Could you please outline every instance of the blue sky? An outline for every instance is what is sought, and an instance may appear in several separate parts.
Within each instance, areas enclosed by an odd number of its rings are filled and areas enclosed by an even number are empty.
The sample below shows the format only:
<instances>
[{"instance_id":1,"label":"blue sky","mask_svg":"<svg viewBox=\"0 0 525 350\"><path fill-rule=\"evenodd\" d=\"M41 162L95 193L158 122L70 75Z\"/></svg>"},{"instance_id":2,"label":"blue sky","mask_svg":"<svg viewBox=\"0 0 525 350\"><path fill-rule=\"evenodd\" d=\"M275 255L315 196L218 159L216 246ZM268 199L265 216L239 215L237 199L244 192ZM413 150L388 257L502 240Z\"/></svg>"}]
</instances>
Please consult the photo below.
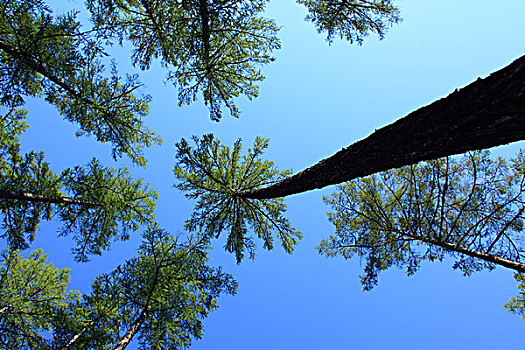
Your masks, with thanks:
<instances>
[{"instance_id":1,"label":"blue sky","mask_svg":"<svg viewBox=\"0 0 525 350\"><path fill-rule=\"evenodd\" d=\"M145 178L160 194L157 216L161 226L178 234L194 205L173 188L174 144L182 138L212 132L228 145L240 137L248 147L257 135L270 138L270 148L265 156L283 169L302 170L400 117L508 64L525 53L523 48L525 3L521 0L456 0L398 1L404 21L392 29L383 41L371 36L361 47L337 40L331 46L314 29L311 23L304 22L305 9L291 0L273 0L267 8L267 16L275 18L282 27L280 34L283 48L276 54L277 61L262 69L267 78L261 85L260 97L252 101L240 99L241 119L226 117L219 123L210 122L205 106L198 102L189 107L177 108L175 88L163 84L165 73L158 65L142 75L147 92L154 97L146 124L164 138L164 145L147 150L148 168L132 168L134 176ZM322 203L322 196L331 194L334 187L289 197L286 201L290 222L305 235L293 255L288 255L279 247L269 252L259 248L256 260L236 265L234 257L223 251L224 240L220 238L211 254L211 264L224 266L240 282L237 296L221 298L218 309L206 320L203 340L194 342L193 349L521 349L524 323L501 306L518 293L512 272L503 268L466 277L451 269L451 262L424 264L416 275L409 277L395 268L382 274L378 285L372 292L363 292L359 280L361 268L358 260L326 259L316 253L315 246L333 231L326 217L328 207ZM53 108L41 101L31 100L28 105L30 110L29 129L23 139L24 150L44 150L54 170L86 163L94 156L113 166L130 166L126 158L116 163L111 160L109 147L86 137L74 138L75 127L63 121ZM76 264L68 252L71 242L66 238L55 238L56 223L44 223L33 248L43 247L57 267L72 267L71 288L88 291L91 280L100 273L107 272L133 255L140 241L138 234L128 242L115 243L111 251L87 264ZM127 48L114 50L121 70L130 70ZM494 150L497 155L514 155L522 142ZM57 8L80 8L82 1L57 1Z\"/></svg>"}]
</instances>

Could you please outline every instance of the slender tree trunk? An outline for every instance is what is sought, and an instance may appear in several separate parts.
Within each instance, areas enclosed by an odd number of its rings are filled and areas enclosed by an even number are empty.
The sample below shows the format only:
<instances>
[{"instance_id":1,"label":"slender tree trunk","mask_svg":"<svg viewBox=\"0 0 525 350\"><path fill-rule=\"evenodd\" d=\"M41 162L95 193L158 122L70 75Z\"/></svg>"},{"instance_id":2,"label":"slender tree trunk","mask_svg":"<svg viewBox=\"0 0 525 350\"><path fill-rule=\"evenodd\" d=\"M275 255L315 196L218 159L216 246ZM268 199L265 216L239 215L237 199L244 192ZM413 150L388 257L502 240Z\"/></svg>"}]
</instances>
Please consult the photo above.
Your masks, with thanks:
<instances>
[{"instance_id":1,"label":"slender tree trunk","mask_svg":"<svg viewBox=\"0 0 525 350\"><path fill-rule=\"evenodd\" d=\"M506 267L512 269L521 273L525 273L525 264L520 263L515 261L506 259L493 255L472 250L446 242L444 242L416 235L412 235L406 232L402 231L397 231L402 235L414 239L419 240L426 243L444 248L445 250L458 252L472 257L478 258L485 261Z\"/></svg>"},{"instance_id":2,"label":"slender tree trunk","mask_svg":"<svg viewBox=\"0 0 525 350\"><path fill-rule=\"evenodd\" d=\"M525 139L525 55L485 79L480 79L459 90L455 91L448 96L415 111L393 123L376 131L366 138L353 144L330 157L278 183L265 188L237 193L239 197L259 199L283 197L347 181L379 172L423 161L461 153L471 150L484 149Z\"/></svg>"},{"instance_id":3,"label":"slender tree trunk","mask_svg":"<svg viewBox=\"0 0 525 350\"><path fill-rule=\"evenodd\" d=\"M144 308L141 312L137 318L132 324L124 336L118 343L115 347L114 350L122 350L126 348L129 344L133 338L136 333L138 332L142 325L146 317L148 312L148 308Z\"/></svg>"},{"instance_id":4,"label":"slender tree trunk","mask_svg":"<svg viewBox=\"0 0 525 350\"><path fill-rule=\"evenodd\" d=\"M0 190L0 200L3 199L19 200L33 202L52 203L57 204L80 205L96 206L100 207L105 205L103 203L72 199L67 197L56 197L40 195L29 193L23 192L19 192L7 190Z\"/></svg>"},{"instance_id":5,"label":"slender tree trunk","mask_svg":"<svg viewBox=\"0 0 525 350\"><path fill-rule=\"evenodd\" d=\"M199 14L201 18L202 33L203 49L204 59L207 73L209 73L211 69L209 60L210 58L210 35L209 20L209 16L207 0L199 0Z\"/></svg>"},{"instance_id":6,"label":"slender tree trunk","mask_svg":"<svg viewBox=\"0 0 525 350\"><path fill-rule=\"evenodd\" d=\"M70 340L61 350L66 350L70 349L73 344L77 342L80 337L85 333L87 329L93 326L96 320L93 320L87 325L78 333L73 336Z\"/></svg>"}]
</instances>

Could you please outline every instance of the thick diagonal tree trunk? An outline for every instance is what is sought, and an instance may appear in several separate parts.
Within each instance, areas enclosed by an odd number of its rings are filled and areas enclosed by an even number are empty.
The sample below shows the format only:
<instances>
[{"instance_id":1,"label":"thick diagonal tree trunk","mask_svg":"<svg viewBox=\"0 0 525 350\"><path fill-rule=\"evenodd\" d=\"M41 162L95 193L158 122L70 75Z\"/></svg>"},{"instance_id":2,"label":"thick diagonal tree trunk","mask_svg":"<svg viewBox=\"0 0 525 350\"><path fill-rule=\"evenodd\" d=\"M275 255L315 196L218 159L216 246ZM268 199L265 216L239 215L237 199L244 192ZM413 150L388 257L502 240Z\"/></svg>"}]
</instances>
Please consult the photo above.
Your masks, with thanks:
<instances>
[{"instance_id":1,"label":"thick diagonal tree trunk","mask_svg":"<svg viewBox=\"0 0 525 350\"><path fill-rule=\"evenodd\" d=\"M461 153L471 150L484 149L525 139L525 55L484 79L480 79L459 90L455 91L448 96L415 111L393 123L376 131L366 138L353 144L330 157L278 183L265 188L237 193L239 197L258 199L283 197L347 181L379 172L423 161Z\"/></svg>"}]
</instances>

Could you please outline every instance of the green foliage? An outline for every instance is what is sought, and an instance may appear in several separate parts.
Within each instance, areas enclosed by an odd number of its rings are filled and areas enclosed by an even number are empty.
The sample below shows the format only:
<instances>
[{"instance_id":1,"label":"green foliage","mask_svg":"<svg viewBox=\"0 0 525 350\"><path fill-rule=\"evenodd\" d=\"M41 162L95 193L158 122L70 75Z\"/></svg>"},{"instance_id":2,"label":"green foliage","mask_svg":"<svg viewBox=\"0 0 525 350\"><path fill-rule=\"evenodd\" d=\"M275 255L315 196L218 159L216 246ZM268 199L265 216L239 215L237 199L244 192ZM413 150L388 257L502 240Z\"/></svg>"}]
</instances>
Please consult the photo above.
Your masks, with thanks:
<instances>
[{"instance_id":1,"label":"green foliage","mask_svg":"<svg viewBox=\"0 0 525 350\"><path fill-rule=\"evenodd\" d=\"M7 189L11 190L21 188L46 195L54 196L58 194L58 187L56 183L56 178L49 169L47 163L43 162L43 154L32 152L23 156L19 154L20 146L20 137L27 127L25 120L27 112L22 109L11 108L4 115L0 116L0 191ZM16 210L11 210L12 205L0 197L0 211L3 217L2 229L6 231L0 235L6 237L9 245L14 249L28 248L24 238L26 234L31 242L34 238L38 223L42 217L46 219L51 219L51 206L46 203L38 203L22 202L17 204Z\"/></svg>"},{"instance_id":2,"label":"green foliage","mask_svg":"<svg viewBox=\"0 0 525 350\"><path fill-rule=\"evenodd\" d=\"M282 199L254 200L246 198L243 193L279 181L290 173L278 171L271 162L259 159L269 142L257 137L253 150L242 156L240 140L232 150L223 146L210 135L195 140L197 147L193 150L183 139L178 145L176 175L180 182L177 187L199 202L185 227L197 233L198 241L180 244L156 225L153 215L157 194L141 181L132 179L127 169L113 169L102 166L97 160L56 173L46 161L43 152L20 153L20 136L26 128L24 104L27 98L41 98L53 105L64 119L78 126L77 136L92 135L97 141L110 143L114 159L126 154L135 165L145 166L144 148L161 142L161 138L142 124L149 111L150 96L138 94L142 86L137 75L121 75L109 54L108 47L128 41L135 47L130 58L136 67L146 71L157 59L167 70L167 78L179 88L178 105L191 104L201 93L212 120L219 121L225 107L235 118L241 114L233 101L242 95L250 99L258 96L258 84L264 78L259 68L273 61L272 52L280 48L275 21L260 17L268 0L87 0L86 5L91 14L91 26L84 30L75 11L56 16L43 0L5 0L0 3L0 213L2 223L0 235L9 245L0 268L0 347L7 349L107 348L137 334L142 348L183 348L202 335L202 321L217 305L217 297L222 293L235 294L236 284L231 276L206 265L209 240L225 230L229 232L226 247L241 262L246 251L253 259L255 246L247 228L264 241L264 248L273 249L273 231L290 254L301 235L283 216L286 207ZM53 267L41 251L35 251L25 260L16 249L29 249L41 220L61 219L60 235L71 235L76 244L73 251L78 262L109 249L112 239L125 239L145 225L145 241L136 257L94 281L89 296L67 291L68 272ZM361 23L363 17L345 17L346 9L333 19L326 17L327 8L314 7L312 2L300 1L313 12L308 18L328 33L329 40L336 34L360 43L370 30L384 36L386 23L396 23L398 11L385 2L363 13L376 16Z\"/></svg>"},{"instance_id":3,"label":"green foliage","mask_svg":"<svg viewBox=\"0 0 525 350\"><path fill-rule=\"evenodd\" d=\"M52 198L61 196L59 178L49 168L48 163L44 161L44 153L31 152L23 156L17 153L11 152L2 162L2 168L0 168L0 191L19 191L27 193L33 193ZM53 209L51 203L14 200L0 196L0 214L3 218L2 227L5 231L0 236L7 239L7 243L14 249L26 249L35 238L40 220L51 220Z\"/></svg>"},{"instance_id":4,"label":"green foliage","mask_svg":"<svg viewBox=\"0 0 525 350\"><path fill-rule=\"evenodd\" d=\"M332 42L335 36L347 40L351 43L356 42L361 45L365 38L370 32L378 35L380 39L383 39L390 26L401 21L399 9L393 5L393 0L372 0L368 1L360 0L298 0L297 2L306 6L310 12L305 19L312 22L316 25L318 33L327 32L327 41Z\"/></svg>"},{"instance_id":5,"label":"green foliage","mask_svg":"<svg viewBox=\"0 0 525 350\"><path fill-rule=\"evenodd\" d=\"M525 321L525 276L519 273L514 276L516 280L517 280L519 284L518 288L519 292L518 296L513 298L507 303L503 305L506 308L513 314L521 315L523 320Z\"/></svg>"},{"instance_id":6,"label":"green foliage","mask_svg":"<svg viewBox=\"0 0 525 350\"><path fill-rule=\"evenodd\" d=\"M7 166L6 160L10 154L19 152L20 148L20 137L27 128L27 124L25 122L27 111L23 109L11 108L4 115L0 115L0 168L3 169Z\"/></svg>"},{"instance_id":7,"label":"green foliage","mask_svg":"<svg viewBox=\"0 0 525 350\"><path fill-rule=\"evenodd\" d=\"M250 99L258 95L257 83L264 78L258 67L272 61L271 52L281 47L276 36L278 29L273 21L260 17L259 13L263 11L266 0L245 1L217 0L192 0L174 1L144 0L140 1L126 0L88 0L87 4L92 14L92 19L99 36L106 38L115 38L121 42L127 38L135 47L132 56L133 63L142 69L148 69L154 59L159 59L168 70L168 79L179 87L179 105L188 104L195 101L199 92L209 107L211 119L218 121L222 115L222 108L226 107L233 116L238 117L239 111L232 99L244 95Z\"/></svg>"},{"instance_id":8,"label":"green foliage","mask_svg":"<svg viewBox=\"0 0 525 350\"><path fill-rule=\"evenodd\" d=\"M55 215L61 219L63 226L60 231L60 235L72 235L77 244L74 252L78 260L85 262L90 254L101 254L103 250L108 249L112 239L128 239L130 231L136 231L141 225L151 223L154 219L153 213L157 196L141 179L133 180L125 168L116 170L104 167L94 158L86 167L77 167L64 170L60 176L52 172L42 153L31 152L23 156L19 154L18 136L24 128L22 114L13 113L11 118L2 118L4 124L0 136L7 141L0 148L2 155L0 162L0 212L3 220L2 227L5 231L1 235L13 249L26 249L35 238L40 220L51 220ZM7 137L3 132L13 132L12 137ZM9 195L18 195L18 198ZM34 200L29 200L30 195Z\"/></svg>"},{"instance_id":9,"label":"green foliage","mask_svg":"<svg viewBox=\"0 0 525 350\"><path fill-rule=\"evenodd\" d=\"M336 193L324 200L335 210L327 215L335 227L335 234L322 241L318 249L326 256L341 256L347 259L357 255L365 260L364 274L361 279L365 289L370 289L376 284L379 272L393 266L404 267L409 275L416 272L423 260L442 260L445 254L455 258L454 268L460 269L466 275L478 270L495 267L492 263L459 253L453 249L446 248L446 244L496 256L518 262L523 260L523 247L520 235L523 230L523 213L525 205L525 156L522 151L510 163L500 158L492 161L488 151L468 153L460 158L444 158L388 171L372 176L352 181L339 186Z\"/></svg>"},{"instance_id":10,"label":"green foliage","mask_svg":"<svg viewBox=\"0 0 525 350\"><path fill-rule=\"evenodd\" d=\"M26 1L6 0L0 6L0 105L11 108L23 105L25 96L42 97L55 106L65 119L79 125L78 135L87 134L94 135L99 142L111 142L113 157L119 157L125 152L135 164L144 165L143 148L160 143L161 139L143 125L142 119L148 114L148 96L138 97L132 94L141 86L136 76L129 76L123 81L117 72L115 64L111 64L110 75L105 74L106 67L102 60L106 55L103 45L92 32L81 32L81 27L74 13L56 16L40 1Z\"/></svg>"},{"instance_id":11,"label":"green foliage","mask_svg":"<svg viewBox=\"0 0 525 350\"><path fill-rule=\"evenodd\" d=\"M70 304L78 301L80 297L77 292L66 292L70 277L67 269L59 269L47 262L47 255L40 250L33 251L28 259L23 258L19 251L7 250L2 253L2 264L0 268L0 346L4 349L47 349L49 341L46 337L46 332L50 332L56 322L56 316Z\"/></svg>"},{"instance_id":12,"label":"green foliage","mask_svg":"<svg viewBox=\"0 0 525 350\"><path fill-rule=\"evenodd\" d=\"M155 201L158 196L156 192L149 189L142 179L135 180L131 178L127 169L123 168L117 170L104 167L95 158L85 167L76 167L72 170L65 170L60 177L69 197L88 204L73 205L66 203L60 204L57 210L59 216L64 225L60 232L61 235L73 234L78 246L73 250L78 260L86 261L89 254L101 255L102 251L109 248L111 239L127 240L130 233L138 230L141 225L148 225L154 222Z\"/></svg>"},{"instance_id":13,"label":"green foliage","mask_svg":"<svg viewBox=\"0 0 525 350\"><path fill-rule=\"evenodd\" d=\"M217 305L217 298L223 293L232 294L236 292L237 284L230 275L222 272L220 268L216 269L207 266L207 246L199 242L180 244L167 233L153 226L144 234L145 239L139 250L138 256L128 261L110 273L101 275L92 283L92 292L85 296L84 308L89 319L82 321L90 326L77 342L80 349L99 349L101 345L105 347L121 339L124 332L140 319L140 315L144 313L145 317L141 322L137 331L141 349L177 349L189 347L192 339L202 337L202 321ZM80 327L68 330L70 338L75 335ZM63 329L62 336L68 331Z\"/></svg>"},{"instance_id":14,"label":"green foliage","mask_svg":"<svg viewBox=\"0 0 525 350\"><path fill-rule=\"evenodd\" d=\"M4 349L48 349L63 348L67 344L74 349L98 349L112 347L121 339L128 328L136 322L142 312L146 315L133 335L138 334L142 349L176 349L188 347L193 339L202 337L202 320L213 310L218 307L217 300L222 293L235 294L238 285L231 276L220 269L207 266L207 245L199 241L180 244L169 234L153 225L144 235L145 239L139 250L138 256L131 259L110 273L101 275L93 282L91 294L82 296L76 291L66 292L69 276L68 269L59 269L47 262L47 255L40 250L35 251L25 260L18 251L7 250L2 255L2 265L0 269L0 346Z\"/></svg>"},{"instance_id":15,"label":"green foliage","mask_svg":"<svg viewBox=\"0 0 525 350\"><path fill-rule=\"evenodd\" d=\"M273 240L272 231L276 233L286 252L291 253L301 236L283 215L286 207L282 198L276 199L254 200L242 197L242 192L262 187L280 181L292 172L280 171L275 167L273 162L261 160L261 156L268 145L268 140L257 136L253 149L249 149L247 155L241 155L242 144L239 138L232 149L223 145L210 134L200 138L194 137L195 149L191 148L187 141L183 139L178 143L176 156L178 163L174 169L175 176L180 181L175 187L186 193L186 197L197 200L192 216L186 223L186 228L209 238L218 237L224 231L229 232L225 247L227 251L234 252L238 263L243 259L246 251L254 259L255 244L252 237L248 235L248 224L259 239L263 239L265 249L273 249Z\"/></svg>"}]
</instances>

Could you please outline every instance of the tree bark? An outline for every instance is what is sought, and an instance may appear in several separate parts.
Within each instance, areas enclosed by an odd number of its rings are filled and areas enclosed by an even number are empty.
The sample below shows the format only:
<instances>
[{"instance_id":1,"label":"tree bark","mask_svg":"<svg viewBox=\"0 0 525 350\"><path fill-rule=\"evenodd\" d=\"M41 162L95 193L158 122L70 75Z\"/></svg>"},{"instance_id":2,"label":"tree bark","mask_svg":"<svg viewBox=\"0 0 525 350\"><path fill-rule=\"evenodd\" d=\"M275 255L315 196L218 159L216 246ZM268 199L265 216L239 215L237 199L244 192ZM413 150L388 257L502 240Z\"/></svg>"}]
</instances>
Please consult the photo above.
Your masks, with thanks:
<instances>
[{"instance_id":1,"label":"tree bark","mask_svg":"<svg viewBox=\"0 0 525 350\"><path fill-rule=\"evenodd\" d=\"M103 203L72 199L67 197L57 197L47 196L29 193L23 192L19 192L7 190L0 190L0 200L3 199L19 200L33 202L37 202L59 204L77 205L92 206L101 207L105 205Z\"/></svg>"},{"instance_id":2,"label":"tree bark","mask_svg":"<svg viewBox=\"0 0 525 350\"><path fill-rule=\"evenodd\" d=\"M139 315L131 325L128 330L124 336L118 343L115 347L114 350L124 350L129 344L133 338L134 335L138 332L142 325L146 317L148 312L148 308L144 308Z\"/></svg>"},{"instance_id":3,"label":"tree bark","mask_svg":"<svg viewBox=\"0 0 525 350\"><path fill-rule=\"evenodd\" d=\"M209 20L209 16L207 0L199 0L199 14L201 18L202 34L203 47L204 61L206 68L207 73L209 73L211 69L209 60L210 58L210 35Z\"/></svg>"},{"instance_id":4,"label":"tree bark","mask_svg":"<svg viewBox=\"0 0 525 350\"><path fill-rule=\"evenodd\" d=\"M257 199L277 198L312 190L418 162L463 153L468 151L493 147L525 139L525 55L484 79L479 78L474 82L427 106L420 108L395 122L376 131L366 138L357 142L310 167L280 182L265 188L237 193L238 197Z\"/></svg>"}]
</instances>

